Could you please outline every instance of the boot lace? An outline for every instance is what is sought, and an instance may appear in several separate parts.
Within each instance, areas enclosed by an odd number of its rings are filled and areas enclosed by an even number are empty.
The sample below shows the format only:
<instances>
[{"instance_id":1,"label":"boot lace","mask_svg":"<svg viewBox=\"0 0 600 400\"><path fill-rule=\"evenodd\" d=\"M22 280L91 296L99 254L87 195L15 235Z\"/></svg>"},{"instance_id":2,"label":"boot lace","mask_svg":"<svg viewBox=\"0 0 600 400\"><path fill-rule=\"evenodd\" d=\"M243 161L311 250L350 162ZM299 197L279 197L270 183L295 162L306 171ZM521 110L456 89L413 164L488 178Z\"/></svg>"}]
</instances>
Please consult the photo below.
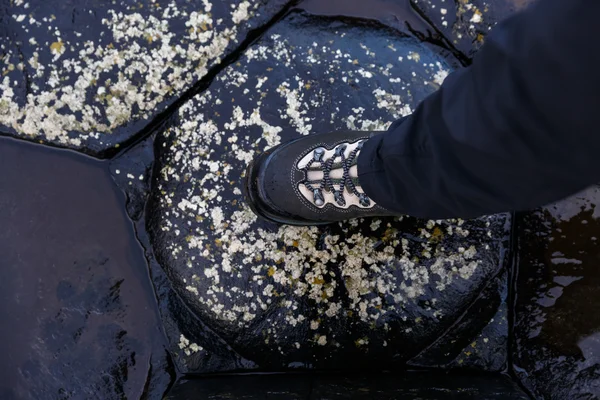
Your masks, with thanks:
<instances>
[{"instance_id":1,"label":"boot lace","mask_svg":"<svg viewBox=\"0 0 600 400\"><path fill-rule=\"evenodd\" d=\"M333 156L326 160L324 158L326 151L323 147L318 148L313 151L313 157L302 169L305 173L306 179L301 182L313 195L313 203L319 207L323 206L325 202L323 191L333 193L336 204L341 207L345 207L347 203L345 198L349 193L357 197L361 206L366 207L371 207L371 201L367 195L358 191L357 187L361 187L358 178L350 177L350 168L357 164L358 155L363 146L365 140L361 140L346 158L345 152L347 148L347 143L341 144L335 147ZM320 171L324 174L321 180L308 180L308 171ZM331 172L340 168L343 170L341 179L331 177Z\"/></svg>"}]
</instances>

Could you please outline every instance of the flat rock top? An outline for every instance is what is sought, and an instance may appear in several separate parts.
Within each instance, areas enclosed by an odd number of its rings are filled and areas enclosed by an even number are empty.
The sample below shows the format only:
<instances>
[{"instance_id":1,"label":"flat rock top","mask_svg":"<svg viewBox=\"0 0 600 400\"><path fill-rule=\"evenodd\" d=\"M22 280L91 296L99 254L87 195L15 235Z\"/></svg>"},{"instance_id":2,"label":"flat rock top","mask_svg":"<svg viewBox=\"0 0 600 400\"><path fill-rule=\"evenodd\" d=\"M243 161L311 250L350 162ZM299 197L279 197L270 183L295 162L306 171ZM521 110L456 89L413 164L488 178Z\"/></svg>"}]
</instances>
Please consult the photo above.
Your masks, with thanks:
<instances>
[{"instance_id":1,"label":"flat rock top","mask_svg":"<svg viewBox=\"0 0 600 400\"><path fill-rule=\"evenodd\" d=\"M264 367L285 367L302 363L319 367L348 368L348 361L381 365L401 363L424 348L452 324L502 266L508 217L498 216L472 221L422 221L410 218L361 221L356 220L326 228L277 227L258 221L242 200L240 182L247 163L258 153L294 137L335 129L382 130L399 117L409 114L419 101L439 87L450 68L446 60L412 38L369 24L350 24L295 13L279 23L234 64L221 73L207 90L183 105L172 125L157 137L157 174L152 191L148 225L155 253L188 306L242 355ZM186 336L182 344L190 355L203 351L202 339Z\"/></svg>"},{"instance_id":2,"label":"flat rock top","mask_svg":"<svg viewBox=\"0 0 600 400\"><path fill-rule=\"evenodd\" d=\"M110 2L35 1L13 0L0 16L2 25L0 29L0 130L19 137L71 148L94 154L101 153L120 144L133 136L207 74L208 70L233 50L252 28L266 21L283 8L286 0L260 0L143 2L125 0Z\"/></svg>"}]
</instances>

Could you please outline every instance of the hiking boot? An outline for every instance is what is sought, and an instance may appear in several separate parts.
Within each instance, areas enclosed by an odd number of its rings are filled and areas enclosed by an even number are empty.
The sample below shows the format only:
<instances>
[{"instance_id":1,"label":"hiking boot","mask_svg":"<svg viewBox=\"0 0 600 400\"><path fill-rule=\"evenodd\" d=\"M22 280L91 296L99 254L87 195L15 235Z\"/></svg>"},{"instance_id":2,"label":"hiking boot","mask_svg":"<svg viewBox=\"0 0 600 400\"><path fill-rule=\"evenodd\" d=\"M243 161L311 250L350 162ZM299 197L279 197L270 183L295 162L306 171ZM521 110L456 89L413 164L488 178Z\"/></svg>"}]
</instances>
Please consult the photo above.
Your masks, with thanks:
<instances>
[{"instance_id":1,"label":"hiking boot","mask_svg":"<svg viewBox=\"0 0 600 400\"><path fill-rule=\"evenodd\" d=\"M365 194L358 179L357 160L363 145L374 133L369 132L342 131L330 133L305 136L277 146L258 156L248 167L244 183L246 200L252 210L261 218L275 223L293 225L321 225L355 218L393 215L389 211L379 206Z\"/></svg>"}]
</instances>

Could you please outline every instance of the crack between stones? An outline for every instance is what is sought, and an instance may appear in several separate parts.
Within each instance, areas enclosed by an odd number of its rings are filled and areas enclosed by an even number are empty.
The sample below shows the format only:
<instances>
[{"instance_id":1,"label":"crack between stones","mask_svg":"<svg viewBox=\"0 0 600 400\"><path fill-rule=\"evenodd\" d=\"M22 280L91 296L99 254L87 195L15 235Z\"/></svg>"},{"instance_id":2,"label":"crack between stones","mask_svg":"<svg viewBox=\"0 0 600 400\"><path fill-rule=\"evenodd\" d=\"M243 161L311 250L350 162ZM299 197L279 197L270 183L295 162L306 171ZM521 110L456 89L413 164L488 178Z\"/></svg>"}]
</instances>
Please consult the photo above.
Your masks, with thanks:
<instances>
[{"instance_id":1,"label":"crack between stones","mask_svg":"<svg viewBox=\"0 0 600 400\"><path fill-rule=\"evenodd\" d=\"M434 340L422 350L413 357L407 361L407 365L414 359L420 355L424 353L446 337L450 333L467 317L470 311L474 306L483 294L494 282L497 279L505 272L505 268L500 268L498 272L491 277L488 281L479 291L477 295L474 299L466 308L455 321ZM439 368L435 367L420 367L429 370L440 370ZM414 368L418 366L409 365L410 368ZM509 362L507 355L507 363Z\"/></svg>"},{"instance_id":2,"label":"crack between stones","mask_svg":"<svg viewBox=\"0 0 600 400\"><path fill-rule=\"evenodd\" d=\"M518 234L522 214L518 213L512 213L512 221L509 251L509 261L508 296L507 302L508 308L508 319L507 364L507 373L523 392L533 400L537 397L523 384L517 375L514 368L514 359L513 355L514 347L514 333L516 321L516 305L517 295L516 291L519 268L519 260L518 249L519 241Z\"/></svg>"},{"instance_id":3,"label":"crack between stones","mask_svg":"<svg viewBox=\"0 0 600 400\"><path fill-rule=\"evenodd\" d=\"M437 28L433 22L425 13L414 6L412 2L410 2L410 6L414 12L422 18L440 38L438 39L431 36L433 35L425 36L424 34L413 29L407 21L407 29L417 38L422 41L439 46L447 50L460 62L463 67L467 67L472 63L472 59L466 55L461 51L446 37L442 31Z\"/></svg>"},{"instance_id":4,"label":"crack between stones","mask_svg":"<svg viewBox=\"0 0 600 400\"><path fill-rule=\"evenodd\" d=\"M287 16L290 11L301 1L299 0L291 0L277 13L268 21L264 24L256 28L249 31L245 38L232 52L227 55L218 63L209 69L206 75L200 79L197 83L187 90L165 110L159 114L144 128L130 138L121 143L119 148L114 148L107 149L98 153L98 158L105 159L113 159L123 154L133 147L146 139L159 130L172 118L183 104L191 99L196 95L206 90L219 73L237 61L245 52L250 47L258 40L273 26Z\"/></svg>"},{"instance_id":5,"label":"crack between stones","mask_svg":"<svg viewBox=\"0 0 600 400\"><path fill-rule=\"evenodd\" d=\"M166 274L165 270L155 256L153 247L150 240L149 234L145 227L145 216L146 212L136 221L132 221L135 236L138 242L143 249L149 275L159 317L162 321L161 308L161 302L156 284L152 275L152 260L160 268L162 274ZM221 342L227 350L234 354L240 360L248 360L224 338L210 327L195 311L191 309L187 303L176 290L171 287L169 289L177 299L179 305L183 308L208 332ZM165 349L167 353L167 361L170 368L171 382L169 389L183 376L187 377L192 376L203 376L206 374L188 373L182 373L175 365L169 351ZM167 347L169 346L169 337L166 331L166 328L163 322L161 329L164 341ZM166 275L167 280L170 286L173 281ZM146 209L148 203L146 201ZM220 353L213 353L218 355Z\"/></svg>"}]
</instances>

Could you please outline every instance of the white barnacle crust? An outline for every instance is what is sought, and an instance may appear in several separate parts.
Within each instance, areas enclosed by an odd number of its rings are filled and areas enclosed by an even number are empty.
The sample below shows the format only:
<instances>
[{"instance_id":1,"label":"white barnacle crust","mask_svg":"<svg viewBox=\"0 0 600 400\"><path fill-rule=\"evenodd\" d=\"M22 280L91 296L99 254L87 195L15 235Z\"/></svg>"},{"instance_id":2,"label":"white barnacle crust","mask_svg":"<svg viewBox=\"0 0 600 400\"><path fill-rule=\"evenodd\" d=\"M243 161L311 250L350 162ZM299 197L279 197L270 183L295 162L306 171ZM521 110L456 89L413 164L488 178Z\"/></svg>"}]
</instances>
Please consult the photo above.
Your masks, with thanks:
<instances>
[{"instance_id":1,"label":"white barnacle crust","mask_svg":"<svg viewBox=\"0 0 600 400\"><path fill-rule=\"evenodd\" d=\"M188 356L203 350L203 348L197 344L195 343L191 343L182 333L180 336L180 340L178 344L179 349L180 349Z\"/></svg>"},{"instance_id":2,"label":"white barnacle crust","mask_svg":"<svg viewBox=\"0 0 600 400\"><path fill-rule=\"evenodd\" d=\"M14 64L7 62L20 56L17 49L2 50L7 64L1 64L0 85L0 125L13 130L17 136L42 139L59 145L77 148L99 148L111 146L111 133L127 124L139 121L148 121L193 84L206 75L209 68L221 60L233 42L238 42L248 30L248 22L255 17L257 8L263 2L256 0L232 1L232 9L224 11L208 0L203 0L194 8L175 2L155 3L143 8L132 5L116 5L100 12L100 25L86 33L87 40L80 39L77 34L61 35L54 18L42 18L27 8L28 4L20 0L12 2L13 17L21 34L28 37L32 55L19 67L28 74L29 87L25 98L17 88L23 84L13 78Z\"/></svg>"}]
</instances>

